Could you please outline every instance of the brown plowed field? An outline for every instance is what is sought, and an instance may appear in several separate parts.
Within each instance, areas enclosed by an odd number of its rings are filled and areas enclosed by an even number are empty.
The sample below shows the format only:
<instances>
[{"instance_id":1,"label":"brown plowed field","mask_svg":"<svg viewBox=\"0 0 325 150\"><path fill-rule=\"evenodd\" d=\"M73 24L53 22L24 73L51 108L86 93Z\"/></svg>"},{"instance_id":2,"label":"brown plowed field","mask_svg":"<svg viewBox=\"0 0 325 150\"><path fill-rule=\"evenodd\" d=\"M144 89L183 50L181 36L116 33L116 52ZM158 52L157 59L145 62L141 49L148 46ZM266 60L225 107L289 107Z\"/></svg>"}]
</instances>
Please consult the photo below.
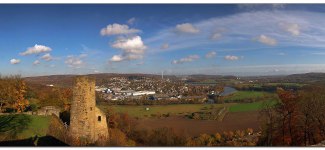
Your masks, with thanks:
<instances>
[{"instance_id":1,"label":"brown plowed field","mask_svg":"<svg viewBox=\"0 0 325 150\"><path fill-rule=\"evenodd\" d=\"M221 122L216 121L212 120L196 120L188 119L180 117L172 117L157 119L143 119L137 120L137 129L151 129L163 127L169 127L175 129L177 133L182 134L186 134L192 136L197 136L203 133L212 134L219 132L220 134L224 131L245 130L243 129L252 128L256 131L259 129L258 112L254 111L255 112L241 112L227 113L223 121Z\"/></svg>"}]
</instances>

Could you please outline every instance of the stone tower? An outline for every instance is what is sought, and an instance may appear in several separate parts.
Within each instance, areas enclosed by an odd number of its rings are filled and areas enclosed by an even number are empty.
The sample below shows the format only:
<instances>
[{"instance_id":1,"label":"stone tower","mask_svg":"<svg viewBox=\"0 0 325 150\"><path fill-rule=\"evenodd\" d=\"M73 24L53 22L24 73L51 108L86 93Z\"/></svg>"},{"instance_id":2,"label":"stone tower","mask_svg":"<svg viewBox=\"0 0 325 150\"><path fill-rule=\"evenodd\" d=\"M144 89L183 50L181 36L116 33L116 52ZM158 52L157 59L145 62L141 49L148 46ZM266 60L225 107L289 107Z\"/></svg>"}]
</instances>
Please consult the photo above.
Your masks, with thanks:
<instances>
[{"instance_id":1,"label":"stone tower","mask_svg":"<svg viewBox=\"0 0 325 150\"><path fill-rule=\"evenodd\" d=\"M99 110L96 106L95 93L95 80L86 76L80 76L75 78L73 90L73 98L71 106L70 117L70 127L69 131L71 136L74 140L90 143L94 143L99 139L106 139L108 136L108 129L106 121L106 117L104 113Z\"/></svg>"}]
</instances>

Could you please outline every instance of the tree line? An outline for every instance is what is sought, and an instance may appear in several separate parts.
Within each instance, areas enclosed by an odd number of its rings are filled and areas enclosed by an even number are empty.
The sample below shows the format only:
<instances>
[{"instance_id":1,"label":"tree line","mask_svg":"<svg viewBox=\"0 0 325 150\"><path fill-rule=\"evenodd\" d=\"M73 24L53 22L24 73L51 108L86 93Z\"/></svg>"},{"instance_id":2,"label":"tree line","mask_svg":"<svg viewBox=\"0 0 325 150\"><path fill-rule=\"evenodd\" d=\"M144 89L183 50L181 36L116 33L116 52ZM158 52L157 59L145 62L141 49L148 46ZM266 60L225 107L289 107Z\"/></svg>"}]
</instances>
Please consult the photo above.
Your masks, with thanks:
<instances>
[{"instance_id":1,"label":"tree line","mask_svg":"<svg viewBox=\"0 0 325 150\"><path fill-rule=\"evenodd\" d=\"M280 103L273 105L266 104L261 111L261 116L263 123L262 127L263 131L260 140L259 145L270 146L302 146L313 145L325 140L325 89L324 85L312 85L303 88L303 89L298 91L290 90L285 90L281 88L278 88L277 91L280 99Z\"/></svg>"},{"instance_id":2,"label":"tree line","mask_svg":"<svg viewBox=\"0 0 325 150\"><path fill-rule=\"evenodd\" d=\"M35 111L39 108L45 106L56 106L60 108L64 108L66 106L70 104L72 97L72 91L70 88L50 87L28 83L25 82L23 78L19 75L11 75L9 76L0 76L0 112L18 112L31 111Z\"/></svg>"}]
</instances>

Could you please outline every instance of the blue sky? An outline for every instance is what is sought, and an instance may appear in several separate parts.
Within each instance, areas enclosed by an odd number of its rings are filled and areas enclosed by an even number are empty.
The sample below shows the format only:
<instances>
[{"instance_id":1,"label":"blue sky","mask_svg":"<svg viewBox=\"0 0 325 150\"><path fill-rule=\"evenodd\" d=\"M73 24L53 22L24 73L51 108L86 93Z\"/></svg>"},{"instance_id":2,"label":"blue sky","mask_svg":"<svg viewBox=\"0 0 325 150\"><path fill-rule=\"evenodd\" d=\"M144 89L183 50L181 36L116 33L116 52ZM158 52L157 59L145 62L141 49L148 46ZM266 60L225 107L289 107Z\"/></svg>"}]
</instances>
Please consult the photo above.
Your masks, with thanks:
<instances>
[{"instance_id":1,"label":"blue sky","mask_svg":"<svg viewBox=\"0 0 325 150\"><path fill-rule=\"evenodd\" d=\"M282 4L270 5L255 5L251 4L231 5L212 4L206 5L143 5L139 4L131 5L104 4L100 5L37 5L33 4L23 5L3 5L0 8L0 70L1 75L20 74L24 76L32 76L58 74L120 73L138 73L167 74L183 75L188 74L211 74L244 76L249 75L276 75L311 72L325 72L325 5L286 5Z\"/></svg>"}]
</instances>

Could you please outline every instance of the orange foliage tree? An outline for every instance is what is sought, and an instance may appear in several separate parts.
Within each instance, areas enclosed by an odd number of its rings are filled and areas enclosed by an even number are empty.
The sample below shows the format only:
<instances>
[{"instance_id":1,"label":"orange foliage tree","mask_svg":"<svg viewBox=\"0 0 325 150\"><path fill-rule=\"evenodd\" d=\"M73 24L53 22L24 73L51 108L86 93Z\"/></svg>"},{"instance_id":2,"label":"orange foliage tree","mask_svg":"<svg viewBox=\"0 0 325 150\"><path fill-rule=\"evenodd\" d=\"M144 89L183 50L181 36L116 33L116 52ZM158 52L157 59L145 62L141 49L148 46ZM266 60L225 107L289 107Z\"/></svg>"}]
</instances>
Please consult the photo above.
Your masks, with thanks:
<instances>
[{"instance_id":1,"label":"orange foliage tree","mask_svg":"<svg viewBox=\"0 0 325 150\"><path fill-rule=\"evenodd\" d=\"M25 110L26 106L30 105L29 104L29 102L26 98L25 100L26 88L26 84L23 80L19 79L17 79L15 86L15 92L14 90L15 96L15 100L14 107L16 108L17 112L23 112Z\"/></svg>"},{"instance_id":2,"label":"orange foliage tree","mask_svg":"<svg viewBox=\"0 0 325 150\"><path fill-rule=\"evenodd\" d=\"M311 145L316 144L325 139L325 126L325 86L311 85L313 86L305 87L303 90L297 91L290 90L286 91L282 89L277 89L277 93L281 101L276 105L271 107L269 106L263 109L261 112L264 119L264 126L261 139L259 144L262 145L290 146L296 146Z\"/></svg>"},{"instance_id":3,"label":"orange foliage tree","mask_svg":"<svg viewBox=\"0 0 325 150\"><path fill-rule=\"evenodd\" d=\"M14 109L18 112L23 112L25 109L29 104L28 100L26 98L25 100L26 90L26 85L25 81L19 76L18 75L14 76L0 77L0 111L2 111L2 107L5 105Z\"/></svg>"}]
</instances>

